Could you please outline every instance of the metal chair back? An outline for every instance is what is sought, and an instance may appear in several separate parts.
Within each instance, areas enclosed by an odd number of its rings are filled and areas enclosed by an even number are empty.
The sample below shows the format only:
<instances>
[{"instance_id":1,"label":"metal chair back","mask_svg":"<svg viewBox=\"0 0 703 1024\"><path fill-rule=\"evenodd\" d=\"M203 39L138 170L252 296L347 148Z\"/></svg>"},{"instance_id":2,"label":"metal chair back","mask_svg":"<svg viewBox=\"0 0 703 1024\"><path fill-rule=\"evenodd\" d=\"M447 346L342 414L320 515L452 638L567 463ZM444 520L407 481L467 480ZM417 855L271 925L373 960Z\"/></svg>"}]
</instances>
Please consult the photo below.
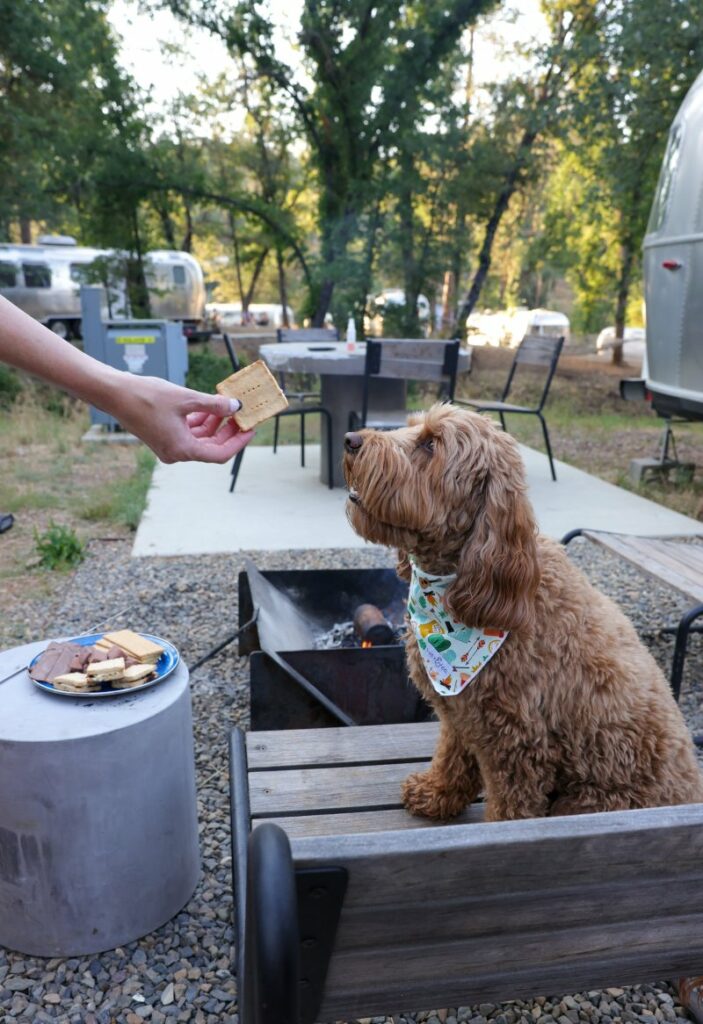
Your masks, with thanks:
<instances>
[{"instance_id":1,"label":"metal chair back","mask_svg":"<svg viewBox=\"0 0 703 1024\"><path fill-rule=\"evenodd\" d=\"M454 399L460 340L445 341L434 339L417 340L413 339L367 339L362 405L362 426L365 426L368 416L370 378L375 376L408 380L436 381L445 384L449 401Z\"/></svg>"},{"instance_id":2,"label":"metal chair back","mask_svg":"<svg viewBox=\"0 0 703 1024\"><path fill-rule=\"evenodd\" d=\"M563 336L556 338L533 335L528 335L522 341L518 347L500 400L506 403L519 368L523 366L542 368L544 372L544 379L540 396L534 411L541 412L546 401L551 383L555 373L562 348L565 340Z\"/></svg>"},{"instance_id":3,"label":"metal chair back","mask_svg":"<svg viewBox=\"0 0 703 1024\"><path fill-rule=\"evenodd\" d=\"M296 342L339 341L339 331L334 328L305 328L299 329L277 328L277 339L278 343Z\"/></svg>"},{"instance_id":4,"label":"metal chair back","mask_svg":"<svg viewBox=\"0 0 703 1024\"><path fill-rule=\"evenodd\" d=\"M231 337L226 333L222 333L223 341L233 368L233 372L238 372L241 368L241 364L238 356L236 352Z\"/></svg>"}]
</instances>

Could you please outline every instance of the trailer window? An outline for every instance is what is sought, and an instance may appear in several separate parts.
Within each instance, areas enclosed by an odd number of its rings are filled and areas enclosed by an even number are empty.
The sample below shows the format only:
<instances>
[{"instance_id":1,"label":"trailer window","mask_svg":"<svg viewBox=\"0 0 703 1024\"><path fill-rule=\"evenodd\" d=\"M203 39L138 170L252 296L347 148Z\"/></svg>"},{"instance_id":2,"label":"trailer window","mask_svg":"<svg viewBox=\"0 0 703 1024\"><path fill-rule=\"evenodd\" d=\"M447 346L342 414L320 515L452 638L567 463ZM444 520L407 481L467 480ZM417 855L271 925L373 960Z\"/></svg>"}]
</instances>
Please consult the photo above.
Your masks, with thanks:
<instances>
[{"instance_id":1,"label":"trailer window","mask_svg":"<svg viewBox=\"0 0 703 1024\"><path fill-rule=\"evenodd\" d=\"M13 263L5 262L0 262L0 287L9 288L16 287L17 283L17 271L16 267Z\"/></svg>"},{"instance_id":2,"label":"trailer window","mask_svg":"<svg viewBox=\"0 0 703 1024\"><path fill-rule=\"evenodd\" d=\"M179 285L184 285L186 282L186 278L185 269L180 266L175 266L172 268L173 276L173 280L174 284Z\"/></svg>"},{"instance_id":3,"label":"trailer window","mask_svg":"<svg viewBox=\"0 0 703 1024\"><path fill-rule=\"evenodd\" d=\"M23 263L22 266L24 277L25 287L34 288L51 288L51 272L49 266L45 264L35 263Z\"/></svg>"},{"instance_id":4,"label":"trailer window","mask_svg":"<svg viewBox=\"0 0 703 1024\"><path fill-rule=\"evenodd\" d=\"M672 188L680 158L682 135L682 124L675 125L669 137L647 230L648 233L657 232L662 226L666 216L672 193Z\"/></svg>"}]
</instances>

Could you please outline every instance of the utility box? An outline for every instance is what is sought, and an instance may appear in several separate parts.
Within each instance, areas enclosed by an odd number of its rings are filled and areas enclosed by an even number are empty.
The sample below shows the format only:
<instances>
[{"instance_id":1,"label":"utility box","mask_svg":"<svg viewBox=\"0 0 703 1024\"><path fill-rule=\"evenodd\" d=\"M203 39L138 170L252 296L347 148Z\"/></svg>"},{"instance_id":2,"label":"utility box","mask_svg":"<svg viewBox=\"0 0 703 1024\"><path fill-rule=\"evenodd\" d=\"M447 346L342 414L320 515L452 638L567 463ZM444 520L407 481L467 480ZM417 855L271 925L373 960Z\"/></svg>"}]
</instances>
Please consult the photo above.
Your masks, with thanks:
<instances>
[{"instance_id":1,"label":"utility box","mask_svg":"<svg viewBox=\"0 0 703 1024\"><path fill-rule=\"evenodd\" d=\"M102 289L98 286L81 286L82 330L85 352L97 360L122 371L162 378L180 386L184 386L188 365L187 341L180 323L166 320L119 320L103 321L101 317ZM120 426L114 418L103 411L90 406L92 424L107 425L109 429L116 430Z\"/></svg>"}]
</instances>

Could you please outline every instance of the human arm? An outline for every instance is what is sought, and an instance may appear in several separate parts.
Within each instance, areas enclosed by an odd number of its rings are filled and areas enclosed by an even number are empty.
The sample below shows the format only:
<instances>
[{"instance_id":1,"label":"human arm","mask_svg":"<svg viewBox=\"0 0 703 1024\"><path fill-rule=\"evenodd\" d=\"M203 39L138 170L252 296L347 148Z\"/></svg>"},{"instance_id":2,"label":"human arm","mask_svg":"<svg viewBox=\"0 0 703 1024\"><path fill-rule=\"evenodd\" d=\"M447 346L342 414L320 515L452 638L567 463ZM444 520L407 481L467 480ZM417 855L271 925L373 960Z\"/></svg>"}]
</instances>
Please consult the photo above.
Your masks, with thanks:
<instances>
[{"instance_id":1,"label":"human arm","mask_svg":"<svg viewBox=\"0 0 703 1024\"><path fill-rule=\"evenodd\" d=\"M240 431L230 416L236 409L231 400L223 396L202 394L166 381L114 369L83 353L27 315L0 295L0 361L39 377L106 412L117 420L123 428L139 437L165 462L192 460L224 464L253 438L253 431Z\"/></svg>"}]
</instances>

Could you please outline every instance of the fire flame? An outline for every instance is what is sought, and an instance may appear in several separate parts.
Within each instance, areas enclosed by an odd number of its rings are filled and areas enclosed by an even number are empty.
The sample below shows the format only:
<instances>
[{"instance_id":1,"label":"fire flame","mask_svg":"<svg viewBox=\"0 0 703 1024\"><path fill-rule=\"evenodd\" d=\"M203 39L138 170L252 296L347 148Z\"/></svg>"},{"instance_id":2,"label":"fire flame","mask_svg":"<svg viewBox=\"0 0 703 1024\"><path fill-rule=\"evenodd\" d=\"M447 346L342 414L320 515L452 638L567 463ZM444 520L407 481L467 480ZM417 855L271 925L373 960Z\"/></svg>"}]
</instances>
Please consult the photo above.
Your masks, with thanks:
<instances>
[{"instance_id":1,"label":"fire flame","mask_svg":"<svg viewBox=\"0 0 703 1024\"><path fill-rule=\"evenodd\" d=\"M367 640L363 640L361 643L361 647L364 648L371 648L373 645L371 641Z\"/></svg>"}]
</instances>

